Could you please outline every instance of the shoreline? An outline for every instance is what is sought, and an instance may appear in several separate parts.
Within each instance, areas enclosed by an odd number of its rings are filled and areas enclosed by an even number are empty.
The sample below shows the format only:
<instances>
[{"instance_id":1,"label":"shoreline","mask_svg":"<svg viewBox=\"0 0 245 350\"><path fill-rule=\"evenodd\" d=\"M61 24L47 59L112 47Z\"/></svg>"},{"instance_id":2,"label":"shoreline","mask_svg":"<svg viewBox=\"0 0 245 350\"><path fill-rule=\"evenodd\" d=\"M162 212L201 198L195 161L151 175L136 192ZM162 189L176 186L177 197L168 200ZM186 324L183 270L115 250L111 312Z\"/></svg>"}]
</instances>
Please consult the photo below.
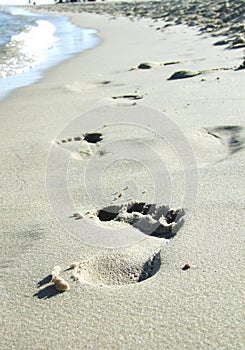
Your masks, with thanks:
<instances>
[{"instance_id":1,"label":"shoreline","mask_svg":"<svg viewBox=\"0 0 245 350\"><path fill-rule=\"evenodd\" d=\"M85 51L49 70L42 80L33 85L17 90L0 104L2 175L1 182L2 204L0 244L2 248L0 267L0 291L2 325L0 341L0 348L35 350L46 348L85 349L170 349L210 349L235 350L244 346L242 327L243 318L241 300L243 264L243 251L242 247L244 198L243 192L244 152L244 96L241 88L244 84L244 72L234 70L243 62L242 50L226 50L221 46L213 46L217 38L207 35L200 36L197 29L184 26L171 26L157 31L159 23L147 18L136 21L121 17L112 20L110 16L68 12L73 23L86 27L97 28L101 42L97 47ZM183 227L177 230L171 239L150 236L128 224L129 214L122 213L120 221L100 222L95 211L111 204L119 206L129 202L139 201L184 209L187 202L192 213ZM70 291L58 294L50 280L51 271L57 265L62 267L62 276L70 284ZM103 140L93 144L84 140L85 134L95 132L101 133ZM77 280L71 279L72 271L63 271L76 260L80 263ZM198 72L189 78L168 80L178 71ZM65 186L62 178L65 161L69 163ZM73 204L67 203L65 195L66 185ZM77 220L72 205L81 213L83 219ZM133 240L127 245L119 240L117 233L124 239ZM95 237L98 246L89 243L90 237ZM148 69L139 68L141 64L148 65ZM187 263L191 266L187 271L183 268ZM77 228L77 235L68 228ZM194 193L198 197L191 203ZM193 185L198 180L198 189ZM152 215L148 222L155 221Z\"/></svg>"},{"instance_id":2,"label":"shoreline","mask_svg":"<svg viewBox=\"0 0 245 350\"><path fill-rule=\"evenodd\" d=\"M96 32L92 29L81 28L81 26L76 26L70 21L68 16L62 15L57 16L53 13L48 13L44 14L39 12L29 11L29 17L26 9L14 7L7 7L9 14L14 13L32 18L34 24L26 31L20 31L19 35L24 37L22 46L18 48L12 48L13 52L17 50L12 60L18 62L13 66L9 65L9 61L7 57L8 53L3 57L2 68L2 76L0 80L1 93L0 94L0 100L4 99L12 93L16 89L34 84L44 77L46 72L77 54L97 45L99 41L96 36ZM42 55L36 53L35 59L31 57L27 46L30 39L34 41L33 36L37 37L36 41L40 40L37 36L41 30L45 30L43 27L49 25L55 30L54 42L52 46L45 50L45 54L42 50ZM8 45L16 45L16 37L12 43L12 38ZM36 29L34 23L39 24ZM33 62L28 62L32 58ZM45 36L42 41L45 42ZM21 54L22 51L26 53ZM42 28L40 27L42 23Z\"/></svg>"},{"instance_id":3,"label":"shoreline","mask_svg":"<svg viewBox=\"0 0 245 350\"><path fill-rule=\"evenodd\" d=\"M214 3L210 7L210 1L199 2L182 4L178 0L174 0L170 2L166 0L160 1L138 1L118 2L112 1L108 3L77 3L67 4L63 3L55 5L41 5L37 7L32 7L33 9L50 12L56 12L89 13L112 16L112 19L118 17L125 17L132 21L147 18L160 23L156 30L164 30L166 27L180 24L198 28L201 34L207 33L215 37L223 36L227 39L217 41L214 45L229 45L229 49L235 49L245 47L244 28L244 15L243 3L241 0L236 2L225 1L221 1Z\"/></svg>"}]
</instances>

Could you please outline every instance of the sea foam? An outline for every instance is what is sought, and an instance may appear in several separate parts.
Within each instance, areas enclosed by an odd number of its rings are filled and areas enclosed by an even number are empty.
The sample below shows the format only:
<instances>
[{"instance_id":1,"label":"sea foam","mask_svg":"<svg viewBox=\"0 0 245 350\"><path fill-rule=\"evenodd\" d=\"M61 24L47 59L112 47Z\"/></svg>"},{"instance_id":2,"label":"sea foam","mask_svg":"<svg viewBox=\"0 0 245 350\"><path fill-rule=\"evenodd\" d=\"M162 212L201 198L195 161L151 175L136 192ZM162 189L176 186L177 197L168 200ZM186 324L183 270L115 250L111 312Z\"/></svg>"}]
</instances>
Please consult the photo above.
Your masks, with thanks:
<instances>
[{"instance_id":1,"label":"sea foam","mask_svg":"<svg viewBox=\"0 0 245 350\"><path fill-rule=\"evenodd\" d=\"M3 55L0 65L0 77L5 78L11 75L17 74L21 73L26 72L38 65L44 62L48 51L58 39L55 35L56 30L55 26L51 23L45 20L39 20L36 22L37 26L28 26L25 30L18 34L13 36L8 44L6 44L5 50L5 55Z\"/></svg>"}]
</instances>

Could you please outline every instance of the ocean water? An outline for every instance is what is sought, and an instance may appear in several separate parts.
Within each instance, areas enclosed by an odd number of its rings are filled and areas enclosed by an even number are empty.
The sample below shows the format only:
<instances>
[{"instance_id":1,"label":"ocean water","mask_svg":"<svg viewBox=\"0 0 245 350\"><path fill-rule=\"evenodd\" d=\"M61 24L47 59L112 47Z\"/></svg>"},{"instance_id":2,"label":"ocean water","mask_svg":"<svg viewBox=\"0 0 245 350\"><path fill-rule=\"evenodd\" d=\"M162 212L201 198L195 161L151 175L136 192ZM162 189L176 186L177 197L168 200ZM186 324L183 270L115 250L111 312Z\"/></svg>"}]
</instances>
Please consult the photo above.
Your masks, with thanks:
<instances>
[{"instance_id":1,"label":"ocean water","mask_svg":"<svg viewBox=\"0 0 245 350\"><path fill-rule=\"evenodd\" d=\"M45 14L36 14L24 9L0 5L0 100L4 99L13 91L18 88L32 84L42 78L46 70L59 63L86 49L91 48L98 44L99 40L96 36L97 31L78 27L72 24L67 17Z\"/></svg>"}]
</instances>

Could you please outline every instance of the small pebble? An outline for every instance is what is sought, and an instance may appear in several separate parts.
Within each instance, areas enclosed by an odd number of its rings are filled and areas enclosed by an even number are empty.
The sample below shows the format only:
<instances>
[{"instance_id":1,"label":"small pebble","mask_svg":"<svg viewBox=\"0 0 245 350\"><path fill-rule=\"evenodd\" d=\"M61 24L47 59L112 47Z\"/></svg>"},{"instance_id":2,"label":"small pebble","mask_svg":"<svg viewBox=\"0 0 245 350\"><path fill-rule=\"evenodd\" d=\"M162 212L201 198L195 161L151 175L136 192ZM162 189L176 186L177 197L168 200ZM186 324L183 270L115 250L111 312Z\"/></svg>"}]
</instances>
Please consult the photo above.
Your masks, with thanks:
<instances>
[{"instance_id":1,"label":"small pebble","mask_svg":"<svg viewBox=\"0 0 245 350\"><path fill-rule=\"evenodd\" d=\"M185 264L182 268L182 270L186 270L190 269L191 265L187 263L188 264Z\"/></svg>"}]
</instances>

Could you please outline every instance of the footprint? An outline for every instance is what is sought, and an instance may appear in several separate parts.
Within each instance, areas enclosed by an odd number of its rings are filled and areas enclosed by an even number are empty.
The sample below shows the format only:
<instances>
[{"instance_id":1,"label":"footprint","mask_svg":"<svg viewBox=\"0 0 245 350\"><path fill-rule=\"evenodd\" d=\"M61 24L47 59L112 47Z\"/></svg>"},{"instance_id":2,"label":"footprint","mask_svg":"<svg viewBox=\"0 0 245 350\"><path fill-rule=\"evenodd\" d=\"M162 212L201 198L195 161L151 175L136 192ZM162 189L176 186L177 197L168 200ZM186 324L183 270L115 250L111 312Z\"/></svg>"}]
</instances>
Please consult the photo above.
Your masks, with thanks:
<instances>
[{"instance_id":1,"label":"footprint","mask_svg":"<svg viewBox=\"0 0 245 350\"><path fill-rule=\"evenodd\" d=\"M169 80L173 80L189 78L196 76L201 74L201 72L197 71L190 71L182 70L184 71L180 71L176 72L167 79Z\"/></svg>"},{"instance_id":2,"label":"footprint","mask_svg":"<svg viewBox=\"0 0 245 350\"><path fill-rule=\"evenodd\" d=\"M155 68L160 66L160 63L156 62L143 62L145 63L140 63L137 68L139 69L143 69L143 70Z\"/></svg>"},{"instance_id":3,"label":"footprint","mask_svg":"<svg viewBox=\"0 0 245 350\"><path fill-rule=\"evenodd\" d=\"M214 72L221 71L227 71L243 69L243 65L239 66L241 67L224 67L212 68L204 70L196 71L188 71L184 70L176 72L170 76L167 80L173 80L189 78L202 74ZM203 81L205 78L201 80Z\"/></svg>"},{"instance_id":4,"label":"footprint","mask_svg":"<svg viewBox=\"0 0 245 350\"><path fill-rule=\"evenodd\" d=\"M84 140L88 142L88 143L92 143L94 144L99 142L102 141L103 137L101 133L87 133L81 136L69 137L65 138L60 141L57 141L57 144L68 143L66 142L76 141L80 141Z\"/></svg>"},{"instance_id":5,"label":"footprint","mask_svg":"<svg viewBox=\"0 0 245 350\"><path fill-rule=\"evenodd\" d=\"M245 138L241 133L242 133L243 129L241 126L233 125L229 125L231 126L220 126L213 128L205 128L209 135L211 135L216 138L220 140L227 148L229 155L232 155L240 151L244 148Z\"/></svg>"},{"instance_id":6,"label":"footprint","mask_svg":"<svg viewBox=\"0 0 245 350\"><path fill-rule=\"evenodd\" d=\"M220 46L227 45L231 42L231 38L230 40L228 39L223 39L225 40L220 40L214 43L213 45L216 46Z\"/></svg>"},{"instance_id":7,"label":"footprint","mask_svg":"<svg viewBox=\"0 0 245 350\"><path fill-rule=\"evenodd\" d=\"M231 44L228 48L231 49L237 49L245 47L245 38L242 36L240 35L236 37L235 40L233 40Z\"/></svg>"},{"instance_id":8,"label":"footprint","mask_svg":"<svg viewBox=\"0 0 245 350\"><path fill-rule=\"evenodd\" d=\"M185 212L184 209L172 209L168 206L158 206L155 204L148 204L144 202L136 202L138 201L119 205L111 205L98 210L95 215L103 222L114 221L121 222L132 226L147 235L167 239L173 238L183 225ZM91 213L87 213L91 216Z\"/></svg>"},{"instance_id":9,"label":"footprint","mask_svg":"<svg viewBox=\"0 0 245 350\"><path fill-rule=\"evenodd\" d=\"M244 148L245 140L244 129L240 126L234 125L226 126L222 126L212 127L206 127L195 131L188 135L195 153L195 156L199 166L204 166L204 167L216 164L225 160L229 157L240 151Z\"/></svg>"},{"instance_id":10,"label":"footprint","mask_svg":"<svg viewBox=\"0 0 245 350\"><path fill-rule=\"evenodd\" d=\"M181 62L179 61L172 61L168 62L143 62L138 65L137 68L133 68L129 70L134 70L138 69L143 70L147 70L164 66L177 64Z\"/></svg>"},{"instance_id":11,"label":"footprint","mask_svg":"<svg viewBox=\"0 0 245 350\"><path fill-rule=\"evenodd\" d=\"M98 148L97 145L98 144L103 140L103 136L101 133L95 132L93 133L87 133L83 135L79 136L71 137L64 138L59 141L56 141L56 144L60 146L65 150L71 153L71 157L74 159L78 160L85 159L89 157L95 153ZM78 147L75 147L77 142L79 142Z\"/></svg>"},{"instance_id":12,"label":"footprint","mask_svg":"<svg viewBox=\"0 0 245 350\"><path fill-rule=\"evenodd\" d=\"M159 271L161 264L161 256L160 254L161 250L156 251L149 256L145 257L145 253L141 251L140 253L134 248L128 252L109 254L105 252L96 257L86 261L86 260L76 265L74 269L73 278L81 283L85 283L95 285L125 285L138 283L146 280L152 277Z\"/></svg>"},{"instance_id":13,"label":"footprint","mask_svg":"<svg viewBox=\"0 0 245 350\"><path fill-rule=\"evenodd\" d=\"M164 66L173 65L181 63L180 61L169 61L171 62L167 62L163 63Z\"/></svg>"},{"instance_id":14,"label":"footprint","mask_svg":"<svg viewBox=\"0 0 245 350\"><path fill-rule=\"evenodd\" d=\"M106 250L98 252L91 257L76 261L72 263L64 269L58 266L54 267L51 273L43 278L37 283L37 287L41 289L34 295L40 298L49 298L55 296L68 289L72 290L75 286L75 282L79 282L82 284L87 284L99 286L119 286L140 283L152 277L160 270L161 264L161 251L165 243L154 240L145 239L136 245L130 246L121 250ZM53 277L61 277L61 282L65 282L65 289L60 290L56 290L54 284L56 282ZM70 280L69 285L66 281Z\"/></svg>"},{"instance_id":15,"label":"footprint","mask_svg":"<svg viewBox=\"0 0 245 350\"><path fill-rule=\"evenodd\" d=\"M111 81L107 80L99 82L100 85L106 85L111 84Z\"/></svg>"},{"instance_id":16,"label":"footprint","mask_svg":"<svg viewBox=\"0 0 245 350\"><path fill-rule=\"evenodd\" d=\"M128 95L116 96L111 97L113 98L111 99L125 99L134 100L138 100L143 98L143 95L131 94Z\"/></svg>"},{"instance_id":17,"label":"footprint","mask_svg":"<svg viewBox=\"0 0 245 350\"><path fill-rule=\"evenodd\" d=\"M101 133L86 133L84 136L84 140L88 142L89 143L96 143L102 141L103 138Z\"/></svg>"}]
</instances>

